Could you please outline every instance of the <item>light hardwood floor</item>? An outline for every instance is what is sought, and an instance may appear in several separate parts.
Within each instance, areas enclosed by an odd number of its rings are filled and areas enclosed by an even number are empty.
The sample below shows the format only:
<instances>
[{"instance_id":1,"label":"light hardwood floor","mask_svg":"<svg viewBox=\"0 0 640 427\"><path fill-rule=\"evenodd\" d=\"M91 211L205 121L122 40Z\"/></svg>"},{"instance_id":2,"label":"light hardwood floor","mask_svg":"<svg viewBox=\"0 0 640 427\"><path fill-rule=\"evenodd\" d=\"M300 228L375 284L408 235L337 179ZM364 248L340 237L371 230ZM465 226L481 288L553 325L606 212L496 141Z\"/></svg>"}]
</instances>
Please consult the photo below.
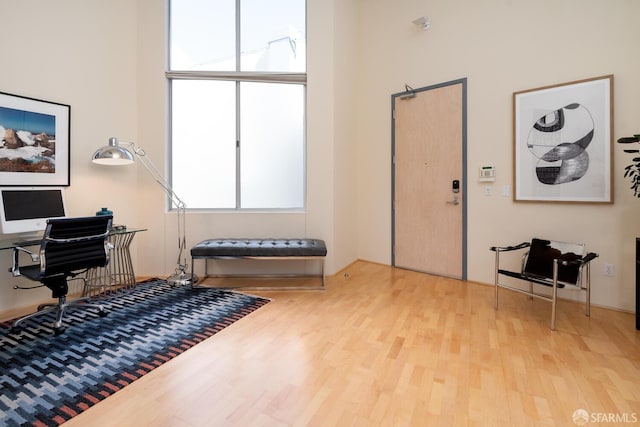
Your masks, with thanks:
<instances>
[{"instance_id":1,"label":"light hardwood floor","mask_svg":"<svg viewBox=\"0 0 640 427\"><path fill-rule=\"evenodd\" d=\"M550 304L506 291L501 292L501 310L493 310L493 287L422 274L359 261L329 280L326 291L250 291L271 298L272 302L172 360L66 423L64 427L85 426L419 426L573 426L573 411L584 409L593 417L611 417L640 423L640 332L634 330L634 315L593 307L591 318L586 318L581 304L565 301L559 302L557 332L549 331ZM621 425L600 419L592 425Z\"/></svg>"}]
</instances>

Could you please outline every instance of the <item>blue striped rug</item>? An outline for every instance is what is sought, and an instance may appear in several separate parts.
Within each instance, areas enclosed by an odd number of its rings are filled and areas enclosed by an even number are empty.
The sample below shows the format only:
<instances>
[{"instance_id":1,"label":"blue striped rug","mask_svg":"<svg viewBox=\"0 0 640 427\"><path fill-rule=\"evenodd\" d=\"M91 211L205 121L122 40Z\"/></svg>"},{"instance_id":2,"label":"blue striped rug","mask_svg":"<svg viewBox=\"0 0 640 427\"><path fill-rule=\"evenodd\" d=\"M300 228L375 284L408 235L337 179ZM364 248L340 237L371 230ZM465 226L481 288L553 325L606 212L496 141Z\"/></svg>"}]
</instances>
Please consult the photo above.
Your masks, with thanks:
<instances>
[{"instance_id":1,"label":"blue striped rug","mask_svg":"<svg viewBox=\"0 0 640 427\"><path fill-rule=\"evenodd\" d=\"M10 322L2 322L0 330L0 426L54 426L59 425L126 386L147 373L267 303L267 299L211 288L170 287L161 279L138 284L134 289L103 301L109 313L103 319L91 310L70 310L64 317L65 333L55 337L50 325L54 322L54 314L23 322L21 333L13 334L9 332Z\"/></svg>"}]
</instances>

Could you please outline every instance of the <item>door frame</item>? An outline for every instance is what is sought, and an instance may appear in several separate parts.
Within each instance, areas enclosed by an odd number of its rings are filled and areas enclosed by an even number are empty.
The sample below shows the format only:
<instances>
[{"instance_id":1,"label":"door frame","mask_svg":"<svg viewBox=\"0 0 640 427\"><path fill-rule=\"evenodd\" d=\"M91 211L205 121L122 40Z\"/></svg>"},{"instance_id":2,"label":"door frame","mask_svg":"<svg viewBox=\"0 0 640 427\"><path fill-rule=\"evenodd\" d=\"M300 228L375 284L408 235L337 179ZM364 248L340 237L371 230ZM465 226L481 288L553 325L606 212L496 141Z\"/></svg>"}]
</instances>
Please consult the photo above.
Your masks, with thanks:
<instances>
[{"instance_id":1,"label":"door frame","mask_svg":"<svg viewBox=\"0 0 640 427\"><path fill-rule=\"evenodd\" d=\"M468 200L467 196L469 189L468 185L467 172L467 77L462 78L415 89L410 88L405 91L397 93L391 95L391 119L392 117L391 136L391 182L392 186L391 191L391 252L392 267L396 267L395 252L395 242L396 238L395 231L395 186L396 182L395 157L396 144L395 133L395 104L396 100L415 96L417 93L454 85L462 84L462 190L463 188L461 200L462 207L462 269L461 280L467 280L467 204Z\"/></svg>"}]
</instances>

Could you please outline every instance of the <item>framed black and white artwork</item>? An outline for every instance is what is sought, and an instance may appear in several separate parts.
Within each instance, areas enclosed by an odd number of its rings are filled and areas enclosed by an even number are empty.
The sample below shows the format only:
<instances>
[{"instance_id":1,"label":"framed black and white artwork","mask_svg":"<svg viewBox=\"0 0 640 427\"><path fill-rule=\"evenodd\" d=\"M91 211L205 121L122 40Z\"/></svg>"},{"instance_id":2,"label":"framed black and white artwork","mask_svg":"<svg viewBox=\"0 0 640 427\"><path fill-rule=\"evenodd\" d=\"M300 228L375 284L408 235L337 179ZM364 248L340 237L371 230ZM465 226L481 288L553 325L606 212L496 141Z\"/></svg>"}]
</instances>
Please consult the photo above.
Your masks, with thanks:
<instances>
[{"instance_id":1,"label":"framed black and white artwork","mask_svg":"<svg viewBox=\"0 0 640 427\"><path fill-rule=\"evenodd\" d=\"M0 92L0 183L4 186L70 186L70 106L62 104Z\"/></svg>"},{"instance_id":2,"label":"framed black and white artwork","mask_svg":"<svg viewBox=\"0 0 640 427\"><path fill-rule=\"evenodd\" d=\"M513 94L514 170L514 201L526 202L613 203L613 154L612 149L613 133L613 74L573 82L520 91Z\"/></svg>"}]
</instances>

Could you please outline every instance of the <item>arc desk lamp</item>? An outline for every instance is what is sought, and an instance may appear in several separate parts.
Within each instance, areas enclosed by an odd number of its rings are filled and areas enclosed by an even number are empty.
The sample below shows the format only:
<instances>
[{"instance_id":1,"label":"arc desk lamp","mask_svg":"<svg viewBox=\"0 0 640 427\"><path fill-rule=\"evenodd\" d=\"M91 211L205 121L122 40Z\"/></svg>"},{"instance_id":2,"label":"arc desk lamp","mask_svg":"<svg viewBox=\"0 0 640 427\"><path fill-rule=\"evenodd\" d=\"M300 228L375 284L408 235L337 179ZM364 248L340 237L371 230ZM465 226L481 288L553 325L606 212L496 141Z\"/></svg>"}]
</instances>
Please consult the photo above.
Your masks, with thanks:
<instances>
[{"instance_id":1,"label":"arc desk lamp","mask_svg":"<svg viewBox=\"0 0 640 427\"><path fill-rule=\"evenodd\" d=\"M175 274L167 278L168 284L172 286L185 285L195 285L198 280L197 276L192 273L187 273L188 265L186 259L186 204L181 200L148 157L143 149L130 142L119 142L118 138L111 137L107 146L102 147L95 152L92 157L92 162L97 164L106 165L124 165L133 164L137 158L162 188L172 203L177 208L178 226L178 244L179 250Z\"/></svg>"}]
</instances>

